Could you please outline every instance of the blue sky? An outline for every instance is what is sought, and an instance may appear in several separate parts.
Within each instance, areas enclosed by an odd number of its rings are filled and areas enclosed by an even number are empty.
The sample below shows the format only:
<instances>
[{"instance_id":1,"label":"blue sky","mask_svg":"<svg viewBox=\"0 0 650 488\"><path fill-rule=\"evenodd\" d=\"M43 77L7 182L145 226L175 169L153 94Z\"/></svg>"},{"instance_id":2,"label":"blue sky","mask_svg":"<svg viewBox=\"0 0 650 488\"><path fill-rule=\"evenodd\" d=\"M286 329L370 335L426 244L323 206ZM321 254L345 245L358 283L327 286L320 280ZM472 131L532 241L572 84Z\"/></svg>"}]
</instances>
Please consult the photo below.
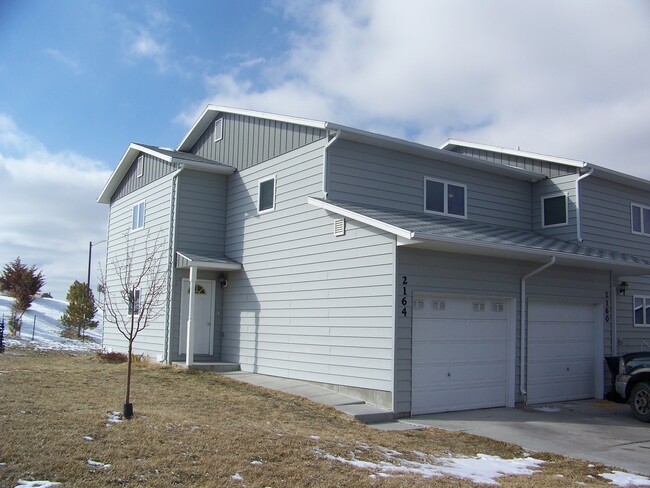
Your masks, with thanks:
<instances>
[{"instance_id":1,"label":"blue sky","mask_svg":"<svg viewBox=\"0 0 650 488\"><path fill-rule=\"evenodd\" d=\"M650 179L650 2L643 0L544 0L497 0L486 2L477 0L239 1L0 0L0 265L18 257L43 269L47 279L45 289L62 299L74 279L85 280L88 242L105 239L107 208L94 202L130 142L176 147L207 103L327 120L437 146L450 137L582 160ZM94 250L93 273L105 249L99 244Z\"/></svg>"}]
</instances>

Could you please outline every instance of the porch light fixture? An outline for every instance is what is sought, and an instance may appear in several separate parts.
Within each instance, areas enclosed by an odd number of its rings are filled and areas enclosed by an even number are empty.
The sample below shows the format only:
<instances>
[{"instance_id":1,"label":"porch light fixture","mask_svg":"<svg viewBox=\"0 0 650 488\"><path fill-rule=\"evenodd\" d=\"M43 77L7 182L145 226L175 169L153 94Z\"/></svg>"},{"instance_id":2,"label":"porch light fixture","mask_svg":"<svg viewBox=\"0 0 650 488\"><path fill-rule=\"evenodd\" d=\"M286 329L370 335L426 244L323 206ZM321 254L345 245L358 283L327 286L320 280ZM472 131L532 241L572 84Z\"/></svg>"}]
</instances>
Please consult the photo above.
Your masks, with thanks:
<instances>
[{"instance_id":1,"label":"porch light fixture","mask_svg":"<svg viewBox=\"0 0 650 488\"><path fill-rule=\"evenodd\" d=\"M618 284L617 289L618 294L621 295L625 296L626 295L626 291L628 288L628 283L624 281L623 281Z\"/></svg>"},{"instance_id":2,"label":"porch light fixture","mask_svg":"<svg viewBox=\"0 0 650 488\"><path fill-rule=\"evenodd\" d=\"M218 278L218 281L222 289L228 286L228 282L226 277L224 274L220 274Z\"/></svg>"}]
</instances>

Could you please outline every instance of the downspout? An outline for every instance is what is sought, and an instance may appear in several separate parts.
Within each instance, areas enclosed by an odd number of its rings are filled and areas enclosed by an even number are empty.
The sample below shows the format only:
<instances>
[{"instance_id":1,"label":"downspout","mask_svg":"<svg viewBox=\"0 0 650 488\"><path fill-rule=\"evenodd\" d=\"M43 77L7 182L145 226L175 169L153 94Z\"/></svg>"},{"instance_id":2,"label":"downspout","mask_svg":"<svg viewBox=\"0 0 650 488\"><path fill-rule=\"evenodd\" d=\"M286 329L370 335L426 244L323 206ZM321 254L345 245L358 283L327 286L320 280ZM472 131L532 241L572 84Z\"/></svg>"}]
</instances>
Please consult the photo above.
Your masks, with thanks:
<instances>
[{"instance_id":1,"label":"downspout","mask_svg":"<svg viewBox=\"0 0 650 488\"><path fill-rule=\"evenodd\" d=\"M339 137L341 133L341 129L338 129L335 134L333 138L328 141L324 148L323 156L322 173L322 192L325 200L327 200L328 192L328 184L327 186L328 178L328 149Z\"/></svg>"},{"instance_id":2,"label":"downspout","mask_svg":"<svg viewBox=\"0 0 650 488\"><path fill-rule=\"evenodd\" d=\"M165 327L164 350L164 357L162 362L166 364L170 363L171 353L170 333L171 325L171 307L173 290L173 286L175 275L175 240L176 234L175 229L176 225L176 214L178 198L178 178L180 173L185 169L185 165L181 165L174 176L172 186L172 194L170 200L169 237L169 244L168 267L167 297L165 311Z\"/></svg>"},{"instance_id":3,"label":"downspout","mask_svg":"<svg viewBox=\"0 0 650 488\"><path fill-rule=\"evenodd\" d=\"M520 310L520 322L521 326L520 341L520 392L523 396L525 405L527 402L526 377L526 371L527 359L526 355L527 333L527 322L526 289L526 280L552 266L556 263L556 257L552 256L549 262L537 269L524 276L521 280L521 288L520 295L521 299Z\"/></svg>"},{"instance_id":4,"label":"downspout","mask_svg":"<svg viewBox=\"0 0 650 488\"><path fill-rule=\"evenodd\" d=\"M594 168L591 168L587 173L583 174L576 179L576 222L577 240L579 243L583 243L581 224L581 208L580 185L580 181L585 178L589 176L594 173Z\"/></svg>"}]
</instances>

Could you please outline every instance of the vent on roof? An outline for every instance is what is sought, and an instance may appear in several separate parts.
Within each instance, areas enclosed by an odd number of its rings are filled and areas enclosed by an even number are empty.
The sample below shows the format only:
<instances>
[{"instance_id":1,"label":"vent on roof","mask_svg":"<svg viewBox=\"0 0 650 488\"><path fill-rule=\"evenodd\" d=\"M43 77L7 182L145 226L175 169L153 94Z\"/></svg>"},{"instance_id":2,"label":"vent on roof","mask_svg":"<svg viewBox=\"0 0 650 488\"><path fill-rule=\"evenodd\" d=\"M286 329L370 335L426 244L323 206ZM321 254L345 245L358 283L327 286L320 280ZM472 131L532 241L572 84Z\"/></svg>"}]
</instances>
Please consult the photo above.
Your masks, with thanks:
<instances>
[{"instance_id":1,"label":"vent on roof","mask_svg":"<svg viewBox=\"0 0 650 488\"><path fill-rule=\"evenodd\" d=\"M346 229L345 219L339 219L334 222L334 234L336 237L343 236L345 235Z\"/></svg>"},{"instance_id":2,"label":"vent on roof","mask_svg":"<svg viewBox=\"0 0 650 488\"><path fill-rule=\"evenodd\" d=\"M214 142L217 142L221 140L223 135L223 119L224 118L220 117L214 121Z\"/></svg>"},{"instance_id":3,"label":"vent on roof","mask_svg":"<svg viewBox=\"0 0 650 488\"><path fill-rule=\"evenodd\" d=\"M137 173L137 177L139 178L143 176L144 158L142 155L140 155L137 160L137 170L136 168Z\"/></svg>"}]
</instances>

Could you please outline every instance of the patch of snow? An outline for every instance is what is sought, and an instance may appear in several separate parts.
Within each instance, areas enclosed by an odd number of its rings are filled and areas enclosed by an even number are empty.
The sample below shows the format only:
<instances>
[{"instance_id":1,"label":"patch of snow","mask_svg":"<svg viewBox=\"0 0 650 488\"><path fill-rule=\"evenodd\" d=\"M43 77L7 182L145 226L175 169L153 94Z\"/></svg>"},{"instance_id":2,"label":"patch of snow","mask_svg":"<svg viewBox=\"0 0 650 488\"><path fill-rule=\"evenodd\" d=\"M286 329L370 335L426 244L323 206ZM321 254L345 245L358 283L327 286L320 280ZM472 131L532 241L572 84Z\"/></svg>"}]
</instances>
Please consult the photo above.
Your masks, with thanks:
<instances>
[{"instance_id":1,"label":"patch of snow","mask_svg":"<svg viewBox=\"0 0 650 488\"><path fill-rule=\"evenodd\" d=\"M61 337L61 332L67 328L60 323L60 318L67 307L68 303L64 301L46 298L35 298L31 306L25 313L22 320L22 328L19 336L10 335L9 328L5 321L5 346L10 348L29 347L39 350L56 350L76 352L82 352L101 349L102 329L102 319L100 310L95 318L99 323L98 328L86 330L86 336L92 340L83 341ZM12 306L14 302L13 298L0 294L0 317L4 316L6 321L10 315Z\"/></svg>"},{"instance_id":2,"label":"patch of snow","mask_svg":"<svg viewBox=\"0 0 650 488\"><path fill-rule=\"evenodd\" d=\"M111 426L112 423L119 423L123 421L123 418L122 413L114 411L115 412L109 412L108 415L108 423L105 425L107 428Z\"/></svg>"},{"instance_id":3,"label":"patch of snow","mask_svg":"<svg viewBox=\"0 0 650 488\"><path fill-rule=\"evenodd\" d=\"M93 437L89 436L84 436L83 439L87 441L93 441L94 439Z\"/></svg>"},{"instance_id":4,"label":"patch of snow","mask_svg":"<svg viewBox=\"0 0 650 488\"><path fill-rule=\"evenodd\" d=\"M309 438L315 441L319 441L320 439L320 437L315 435L310 435Z\"/></svg>"},{"instance_id":5,"label":"patch of snow","mask_svg":"<svg viewBox=\"0 0 650 488\"><path fill-rule=\"evenodd\" d=\"M554 407L538 407L533 409L540 412L550 413L554 413L559 412L562 410L560 408Z\"/></svg>"},{"instance_id":6,"label":"patch of snow","mask_svg":"<svg viewBox=\"0 0 650 488\"><path fill-rule=\"evenodd\" d=\"M38 488L47 488L61 485L61 483L48 481L28 481L20 479L19 478L17 488L23 487Z\"/></svg>"},{"instance_id":7,"label":"patch of snow","mask_svg":"<svg viewBox=\"0 0 650 488\"><path fill-rule=\"evenodd\" d=\"M105 464L101 462L95 461L89 458L87 461L87 464L91 466L103 468L101 469L107 469L111 467L111 465L109 464Z\"/></svg>"},{"instance_id":8,"label":"patch of snow","mask_svg":"<svg viewBox=\"0 0 650 488\"><path fill-rule=\"evenodd\" d=\"M263 462L255 460L250 463L252 465L263 465Z\"/></svg>"},{"instance_id":9,"label":"patch of snow","mask_svg":"<svg viewBox=\"0 0 650 488\"><path fill-rule=\"evenodd\" d=\"M243 477L238 473L235 473L237 474L231 476L231 479L237 481L243 481Z\"/></svg>"},{"instance_id":10,"label":"patch of snow","mask_svg":"<svg viewBox=\"0 0 650 488\"><path fill-rule=\"evenodd\" d=\"M498 456L479 454L475 457L455 457L437 458L431 457L432 463L410 461L405 459L396 451L380 447L379 449L388 460L379 463L354 459L348 459L328 454L316 449L317 453L326 459L373 471L378 476L396 474L415 474L427 478L433 477L452 476L470 480L474 482L494 485L498 484L495 479L502 476L513 475L533 475L536 471L532 468L538 468L544 461L531 458L504 459Z\"/></svg>"},{"instance_id":11,"label":"patch of snow","mask_svg":"<svg viewBox=\"0 0 650 488\"><path fill-rule=\"evenodd\" d=\"M612 471L612 473L606 473L597 475L608 480L609 480L611 484L622 487L629 486L650 486L650 478L643 476L627 473L619 471Z\"/></svg>"}]
</instances>

